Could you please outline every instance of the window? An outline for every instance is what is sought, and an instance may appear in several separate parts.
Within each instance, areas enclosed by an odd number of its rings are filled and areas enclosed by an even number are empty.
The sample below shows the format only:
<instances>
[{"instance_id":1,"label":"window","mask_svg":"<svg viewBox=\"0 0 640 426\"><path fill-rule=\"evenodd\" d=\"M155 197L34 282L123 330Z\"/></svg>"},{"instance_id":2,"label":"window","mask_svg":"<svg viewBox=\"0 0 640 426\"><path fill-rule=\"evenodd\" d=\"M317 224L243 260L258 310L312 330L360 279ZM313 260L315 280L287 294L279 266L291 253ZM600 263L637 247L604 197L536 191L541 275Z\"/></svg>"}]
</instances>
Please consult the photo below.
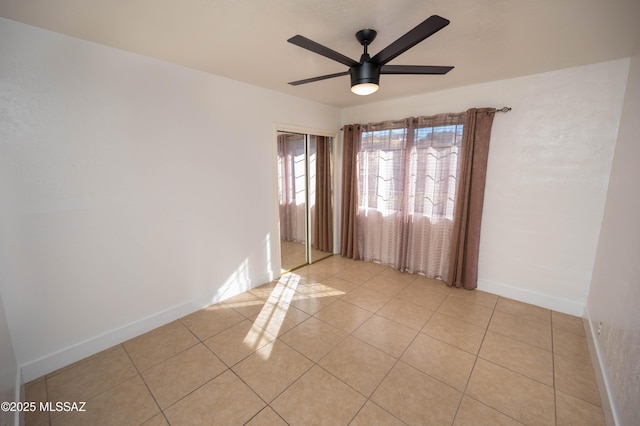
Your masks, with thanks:
<instances>
[{"instance_id":1,"label":"window","mask_svg":"<svg viewBox=\"0 0 640 426\"><path fill-rule=\"evenodd\" d=\"M407 118L402 121L344 125L341 255L392 266L401 271L423 274L430 278L446 279L453 285L475 288L477 284L477 266L482 208L491 129L496 108L472 108L464 112Z\"/></svg>"},{"instance_id":2,"label":"window","mask_svg":"<svg viewBox=\"0 0 640 426\"><path fill-rule=\"evenodd\" d=\"M463 124L451 124L449 125L421 127L413 129L405 128L365 131L362 135L359 162L359 209L378 211L386 216L401 213L423 215L433 219L444 218L451 220L453 215L459 155L462 140Z\"/></svg>"}]
</instances>

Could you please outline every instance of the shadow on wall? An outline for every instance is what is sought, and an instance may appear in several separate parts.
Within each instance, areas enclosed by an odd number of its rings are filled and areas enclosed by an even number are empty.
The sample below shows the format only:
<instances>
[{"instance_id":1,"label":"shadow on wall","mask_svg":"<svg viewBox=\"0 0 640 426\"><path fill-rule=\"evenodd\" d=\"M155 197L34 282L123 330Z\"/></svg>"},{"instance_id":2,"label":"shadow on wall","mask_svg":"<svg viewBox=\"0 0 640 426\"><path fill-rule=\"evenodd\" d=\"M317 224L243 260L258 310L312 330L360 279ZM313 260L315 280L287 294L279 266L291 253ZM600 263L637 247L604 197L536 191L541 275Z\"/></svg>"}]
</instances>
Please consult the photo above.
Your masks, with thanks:
<instances>
[{"instance_id":1,"label":"shadow on wall","mask_svg":"<svg viewBox=\"0 0 640 426\"><path fill-rule=\"evenodd\" d=\"M214 294L210 302L215 303L224 300L271 281L276 278L276 271L280 270L274 259L271 234L267 234L260 244L261 251L245 258L229 276L221 287ZM252 265L252 259L261 259L265 258L265 264L262 266L256 266ZM266 276L265 282L256 282L255 277L261 277ZM279 239L275 241L279 244Z\"/></svg>"}]
</instances>

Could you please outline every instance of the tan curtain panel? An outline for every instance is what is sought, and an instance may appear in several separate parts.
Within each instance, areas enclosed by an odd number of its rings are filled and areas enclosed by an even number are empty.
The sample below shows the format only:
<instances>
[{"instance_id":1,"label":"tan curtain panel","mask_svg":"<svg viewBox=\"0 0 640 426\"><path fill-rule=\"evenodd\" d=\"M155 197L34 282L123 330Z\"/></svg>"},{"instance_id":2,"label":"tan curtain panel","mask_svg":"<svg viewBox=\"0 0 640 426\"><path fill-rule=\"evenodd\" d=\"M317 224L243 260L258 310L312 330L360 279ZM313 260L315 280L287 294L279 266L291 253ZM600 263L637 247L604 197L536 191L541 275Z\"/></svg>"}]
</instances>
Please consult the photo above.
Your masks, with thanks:
<instances>
[{"instance_id":1,"label":"tan curtain panel","mask_svg":"<svg viewBox=\"0 0 640 426\"><path fill-rule=\"evenodd\" d=\"M463 147L456 199L456 209L452 239L449 274L446 282L453 286L472 289L477 288L480 235L490 137L495 108L468 109L463 138Z\"/></svg>"},{"instance_id":2,"label":"tan curtain panel","mask_svg":"<svg viewBox=\"0 0 640 426\"><path fill-rule=\"evenodd\" d=\"M357 160L362 130L360 125L349 125L344 127L343 132L343 156L342 179L342 199L340 252L342 256L359 260L360 256L358 248L358 226L357 222L358 204L358 164Z\"/></svg>"},{"instance_id":3,"label":"tan curtain panel","mask_svg":"<svg viewBox=\"0 0 640 426\"><path fill-rule=\"evenodd\" d=\"M316 143L316 167L315 190L315 216L312 222L313 230L313 246L318 250L326 252L333 252L333 233L332 214L331 191L331 138L320 136L314 136Z\"/></svg>"}]
</instances>

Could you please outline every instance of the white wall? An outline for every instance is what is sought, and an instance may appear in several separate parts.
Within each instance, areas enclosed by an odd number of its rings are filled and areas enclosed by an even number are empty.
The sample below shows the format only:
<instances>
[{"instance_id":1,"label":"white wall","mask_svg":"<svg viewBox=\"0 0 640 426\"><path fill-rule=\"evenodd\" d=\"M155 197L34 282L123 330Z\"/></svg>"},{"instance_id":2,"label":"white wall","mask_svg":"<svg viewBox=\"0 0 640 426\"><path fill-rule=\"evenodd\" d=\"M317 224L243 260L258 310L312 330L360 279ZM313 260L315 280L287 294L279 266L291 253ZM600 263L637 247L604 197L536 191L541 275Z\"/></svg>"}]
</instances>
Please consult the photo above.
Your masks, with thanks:
<instances>
[{"instance_id":1,"label":"white wall","mask_svg":"<svg viewBox=\"0 0 640 426\"><path fill-rule=\"evenodd\" d=\"M472 107L510 106L514 110L505 114L499 113L494 119L489 159L479 259L479 288L494 293L575 315L582 315L587 298L604 204L629 65L629 59L620 60L460 88L342 110L341 120L343 124L372 122L403 117L462 111Z\"/></svg>"},{"instance_id":2,"label":"white wall","mask_svg":"<svg viewBox=\"0 0 640 426\"><path fill-rule=\"evenodd\" d=\"M637 406L640 399L640 262L640 226L637 221L640 216L640 191L637 186L640 181L640 169L638 162L640 155L640 55L636 55L632 60L622 116L613 163L605 209L587 306L587 315L590 320L593 338L603 373L603 379L613 400L611 416L615 413L618 425L640 425L640 411ZM597 334L598 324L602 324L601 333Z\"/></svg>"},{"instance_id":3,"label":"white wall","mask_svg":"<svg viewBox=\"0 0 640 426\"><path fill-rule=\"evenodd\" d=\"M27 381L246 288L267 282L279 273L279 260L275 256L279 241L276 223L274 163L274 123L289 123L332 132L338 129L339 113L337 109L16 23L0 18L0 169L11 184L0 189L0 286L17 359Z\"/></svg>"}]
</instances>

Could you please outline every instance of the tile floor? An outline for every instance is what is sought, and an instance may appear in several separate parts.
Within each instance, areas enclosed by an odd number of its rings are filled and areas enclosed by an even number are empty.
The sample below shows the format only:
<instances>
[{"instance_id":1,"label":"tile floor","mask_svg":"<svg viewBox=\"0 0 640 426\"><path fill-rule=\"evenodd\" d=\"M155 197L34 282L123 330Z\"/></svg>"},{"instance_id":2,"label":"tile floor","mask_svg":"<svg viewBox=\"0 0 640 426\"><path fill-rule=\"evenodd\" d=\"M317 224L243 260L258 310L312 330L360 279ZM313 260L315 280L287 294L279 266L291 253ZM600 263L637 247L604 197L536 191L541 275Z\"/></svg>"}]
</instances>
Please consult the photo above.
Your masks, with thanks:
<instances>
[{"instance_id":1,"label":"tile floor","mask_svg":"<svg viewBox=\"0 0 640 426\"><path fill-rule=\"evenodd\" d=\"M352 261L334 256L275 281L202 310L36 380L26 385L26 401L87 401L86 412L55 414L36 412L26 417L26 424L33 425L311 425L602 425L604 420L581 319L478 291L451 289L441 282L403 273L376 264Z\"/></svg>"}]
</instances>

